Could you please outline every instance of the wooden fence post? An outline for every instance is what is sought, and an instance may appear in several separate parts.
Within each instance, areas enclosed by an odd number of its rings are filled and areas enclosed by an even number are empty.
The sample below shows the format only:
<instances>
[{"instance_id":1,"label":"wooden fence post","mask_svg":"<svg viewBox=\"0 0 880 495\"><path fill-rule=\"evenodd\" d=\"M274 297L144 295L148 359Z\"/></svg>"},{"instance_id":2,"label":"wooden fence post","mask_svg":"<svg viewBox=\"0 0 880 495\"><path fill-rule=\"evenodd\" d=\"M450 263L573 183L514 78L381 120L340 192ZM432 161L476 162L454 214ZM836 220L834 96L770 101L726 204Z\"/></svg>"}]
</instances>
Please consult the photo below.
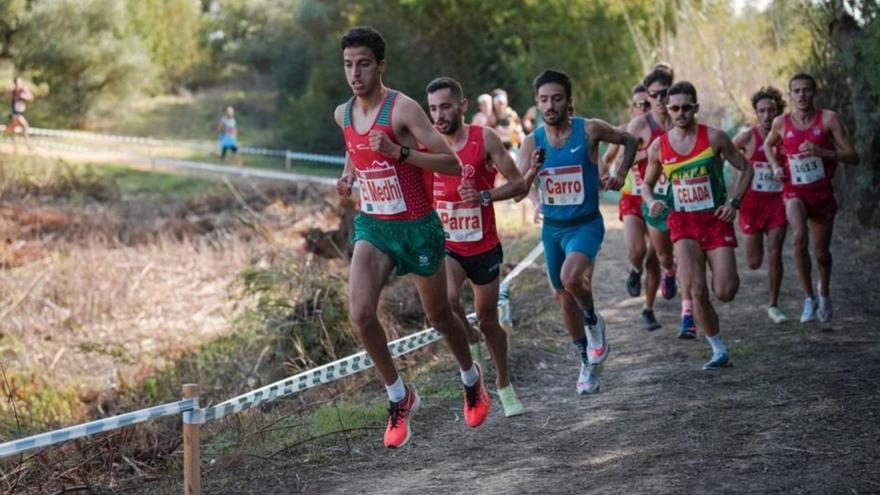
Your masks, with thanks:
<instances>
[{"instance_id":1,"label":"wooden fence post","mask_svg":"<svg viewBox=\"0 0 880 495\"><path fill-rule=\"evenodd\" d=\"M200 462L200 424L189 424L183 423L183 430L184 460L184 490L185 495L201 495ZM200 391L198 384L183 384L183 399L196 399L196 410L198 407L198 399Z\"/></svg>"}]
</instances>

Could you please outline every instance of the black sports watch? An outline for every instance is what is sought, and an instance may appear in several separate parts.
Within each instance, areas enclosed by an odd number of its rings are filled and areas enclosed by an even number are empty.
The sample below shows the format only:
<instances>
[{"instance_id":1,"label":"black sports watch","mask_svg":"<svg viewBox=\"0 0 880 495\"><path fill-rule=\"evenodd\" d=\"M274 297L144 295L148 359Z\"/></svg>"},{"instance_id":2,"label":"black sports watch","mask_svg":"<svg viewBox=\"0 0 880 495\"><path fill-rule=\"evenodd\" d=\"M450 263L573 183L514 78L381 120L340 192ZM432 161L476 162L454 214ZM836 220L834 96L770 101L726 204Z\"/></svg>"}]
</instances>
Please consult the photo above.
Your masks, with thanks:
<instances>
[{"instance_id":1,"label":"black sports watch","mask_svg":"<svg viewBox=\"0 0 880 495\"><path fill-rule=\"evenodd\" d=\"M410 147L403 145L400 146L398 161L402 163L403 162L404 162L409 155L410 151Z\"/></svg>"},{"instance_id":2,"label":"black sports watch","mask_svg":"<svg viewBox=\"0 0 880 495\"><path fill-rule=\"evenodd\" d=\"M492 200L491 194L489 190L484 190L480 192L480 204L484 206L486 206L490 204Z\"/></svg>"},{"instance_id":3,"label":"black sports watch","mask_svg":"<svg viewBox=\"0 0 880 495\"><path fill-rule=\"evenodd\" d=\"M727 202L729 206L736 210L739 210L741 205L739 199L735 198L729 198Z\"/></svg>"}]
</instances>

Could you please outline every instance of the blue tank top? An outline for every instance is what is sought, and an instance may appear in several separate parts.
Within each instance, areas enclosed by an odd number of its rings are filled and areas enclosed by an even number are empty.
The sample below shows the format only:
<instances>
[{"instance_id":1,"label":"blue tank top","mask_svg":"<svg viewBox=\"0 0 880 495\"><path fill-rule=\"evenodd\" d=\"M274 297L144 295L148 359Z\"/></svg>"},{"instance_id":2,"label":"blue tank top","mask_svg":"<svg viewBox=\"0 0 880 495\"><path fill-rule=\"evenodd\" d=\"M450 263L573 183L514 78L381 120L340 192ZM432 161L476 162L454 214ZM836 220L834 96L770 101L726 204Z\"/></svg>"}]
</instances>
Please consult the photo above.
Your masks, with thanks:
<instances>
[{"instance_id":1,"label":"blue tank top","mask_svg":"<svg viewBox=\"0 0 880 495\"><path fill-rule=\"evenodd\" d=\"M571 120L571 132L567 140L558 149L550 146L546 133L546 126L540 127L534 131L535 146L546 149L546 157L538 172L539 187L543 206L544 221L546 225L565 227L588 222L600 217L598 187L598 167L589 157L589 144L584 131L585 119L576 117Z\"/></svg>"}]
</instances>

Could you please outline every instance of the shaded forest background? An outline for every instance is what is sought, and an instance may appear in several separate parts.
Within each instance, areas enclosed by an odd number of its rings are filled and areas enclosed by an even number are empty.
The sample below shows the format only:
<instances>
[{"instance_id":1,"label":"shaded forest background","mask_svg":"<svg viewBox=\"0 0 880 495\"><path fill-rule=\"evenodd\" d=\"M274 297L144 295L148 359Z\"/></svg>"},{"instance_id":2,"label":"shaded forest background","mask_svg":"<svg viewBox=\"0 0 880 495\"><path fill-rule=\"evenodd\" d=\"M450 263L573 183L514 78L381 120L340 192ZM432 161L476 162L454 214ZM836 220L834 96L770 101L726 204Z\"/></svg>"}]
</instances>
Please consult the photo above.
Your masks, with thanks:
<instances>
[{"instance_id":1,"label":"shaded forest background","mask_svg":"<svg viewBox=\"0 0 880 495\"><path fill-rule=\"evenodd\" d=\"M338 39L351 25L372 24L385 34L389 46L387 83L419 99L428 80L441 74L459 78L471 99L498 86L507 89L512 106L522 114L531 104L531 80L542 68L555 67L569 72L576 81L574 95L578 113L619 123L625 120L629 90L657 60L668 60L675 66L677 78L692 80L699 90L704 120L728 129L753 121L749 96L762 85L773 84L783 88L795 70L811 70L821 80L820 104L841 112L862 159L862 166L840 174L846 205L861 224L880 225L878 163L880 151L880 27L876 21L880 7L876 0L769 1L762 9L726 0L499 0L490 2L474 0L1 0L0 5L0 57L34 86L38 102L28 111L32 126L86 128L136 112L135 103L145 98L202 91L214 87L236 88L246 97L256 87L271 93L271 111L260 117L272 131L251 138L258 144L319 152L340 152L341 138L330 117L333 107L351 95L341 72Z\"/></svg>"}]
</instances>

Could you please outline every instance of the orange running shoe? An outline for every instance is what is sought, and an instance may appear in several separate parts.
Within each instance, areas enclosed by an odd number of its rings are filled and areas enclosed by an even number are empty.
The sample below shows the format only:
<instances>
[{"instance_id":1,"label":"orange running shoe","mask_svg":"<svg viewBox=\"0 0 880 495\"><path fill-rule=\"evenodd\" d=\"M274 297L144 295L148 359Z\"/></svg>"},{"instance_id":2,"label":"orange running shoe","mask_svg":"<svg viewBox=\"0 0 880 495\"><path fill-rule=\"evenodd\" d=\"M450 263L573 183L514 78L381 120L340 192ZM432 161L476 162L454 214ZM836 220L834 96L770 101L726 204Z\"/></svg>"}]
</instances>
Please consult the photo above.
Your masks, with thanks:
<instances>
[{"instance_id":1,"label":"orange running shoe","mask_svg":"<svg viewBox=\"0 0 880 495\"><path fill-rule=\"evenodd\" d=\"M479 380L472 386L464 386L465 395L464 412L465 421L468 426L472 428L478 427L484 422L488 415L490 408L490 398L484 387L483 375L480 365L476 362L474 363L479 373Z\"/></svg>"},{"instance_id":2,"label":"orange running shoe","mask_svg":"<svg viewBox=\"0 0 880 495\"><path fill-rule=\"evenodd\" d=\"M402 400L398 402L391 402L388 410L389 414L388 422L384 437L384 443L387 448L398 448L404 446L409 440L412 434L409 422L420 405L420 397L413 388L407 387L406 397Z\"/></svg>"}]
</instances>

